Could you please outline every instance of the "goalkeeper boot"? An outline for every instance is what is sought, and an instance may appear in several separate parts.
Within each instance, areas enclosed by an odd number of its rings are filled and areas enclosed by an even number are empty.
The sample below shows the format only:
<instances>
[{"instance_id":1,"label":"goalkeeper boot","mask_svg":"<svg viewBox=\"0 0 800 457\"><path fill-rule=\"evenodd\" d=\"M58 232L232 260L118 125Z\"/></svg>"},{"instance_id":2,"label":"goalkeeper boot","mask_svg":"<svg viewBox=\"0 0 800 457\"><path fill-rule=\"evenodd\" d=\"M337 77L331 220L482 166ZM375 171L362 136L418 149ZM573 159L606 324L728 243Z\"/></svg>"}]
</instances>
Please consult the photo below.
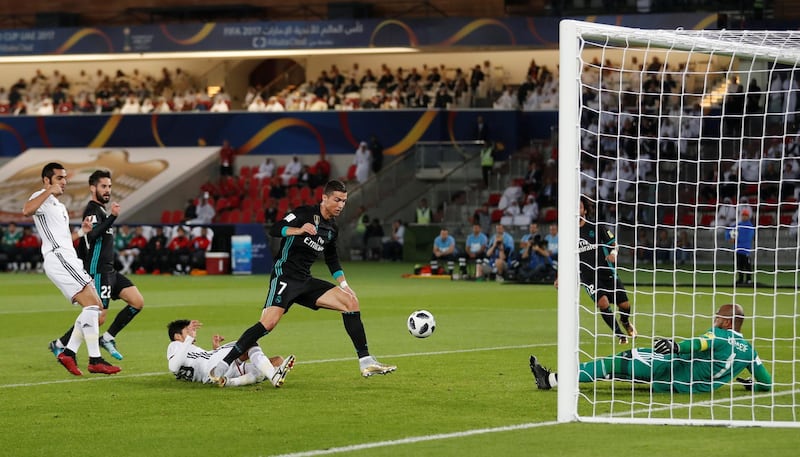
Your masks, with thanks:
<instances>
[{"instance_id":1,"label":"goalkeeper boot","mask_svg":"<svg viewBox=\"0 0 800 457\"><path fill-rule=\"evenodd\" d=\"M397 367L395 366L383 364L379 362L372 356L368 356L360 359L360 365L361 373L363 377L369 377L378 374L383 375L395 371Z\"/></svg>"},{"instance_id":2,"label":"goalkeeper boot","mask_svg":"<svg viewBox=\"0 0 800 457\"><path fill-rule=\"evenodd\" d=\"M58 340L54 340L49 343L48 347L55 357L58 358L59 354L61 354L64 350L64 348L58 345Z\"/></svg>"},{"instance_id":3,"label":"goalkeeper boot","mask_svg":"<svg viewBox=\"0 0 800 457\"><path fill-rule=\"evenodd\" d=\"M550 379L551 372L550 370L542 366L534 355L531 355L529 360L530 368L535 379L536 384L538 389L543 390L547 390L551 389Z\"/></svg>"},{"instance_id":4,"label":"goalkeeper boot","mask_svg":"<svg viewBox=\"0 0 800 457\"><path fill-rule=\"evenodd\" d=\"M108 351L110 355L114 358L118 360L122 360L123 358L122 354L117 351L115 339L108 339L101 335L99 342L101 347Z\"/></svg>"},{"instance_id":5,"label":"goalkeeper boot","mask_svg":"<svg viewBox=\"0 0 800 457\"><path fill-rule=\"evenodd\" d=\"M288 355L283 361L280 366L276 368L274 375L270 379L270 381L275 388L279 388L283 385L285 378L289 371L292 369L295 362L295 355Z\"/></svg>"},{"instance_id":6,"label":"goalkeeper boot","mask_svg":"<svg viewBox=\"0 0 800 457\"><path fill-rule=\"evenodd\" d=\"M90 373L107 374L109 375L118 373L122 370L120 367L112 365L108 362L101 358L88 365L88 370Z\"/></svg>"}]
</instances>

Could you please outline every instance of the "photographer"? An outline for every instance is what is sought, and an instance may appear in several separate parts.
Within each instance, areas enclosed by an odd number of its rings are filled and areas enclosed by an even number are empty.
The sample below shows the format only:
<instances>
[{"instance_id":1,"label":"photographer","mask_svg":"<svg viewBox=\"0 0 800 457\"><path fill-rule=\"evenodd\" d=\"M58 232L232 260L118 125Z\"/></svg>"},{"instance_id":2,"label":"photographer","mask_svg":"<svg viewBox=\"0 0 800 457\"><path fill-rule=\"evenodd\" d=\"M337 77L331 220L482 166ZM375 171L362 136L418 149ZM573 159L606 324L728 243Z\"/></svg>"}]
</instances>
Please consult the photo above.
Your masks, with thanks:
<instances>
[{"instance_id":1,"label":"photographer","mask_svg":"<svg viewBox=\"0 0 800 457\"><path fill-rule=\"evenodd\" d=\"M486 254L486 258L482 267L484 275L493 274L497 282L504 282L504 275L507 269L509 255L513 252L514 246L513 238L506 232L502 224L497 224L494 236L490 238Z\"/></svg>"},{"instance_id":2,"label":"photographer","mask_svg":"<svg viewBox=\"0 0 800 457\"><path fill-rule=\"evenodd\" d=\"M521 282L549 282L555 278L555 272L548 248L548 242L539 234L537 222L529 224L529 232L520 239L519 261L515 262L517 279Z\"/></svg>"}]
</instances>

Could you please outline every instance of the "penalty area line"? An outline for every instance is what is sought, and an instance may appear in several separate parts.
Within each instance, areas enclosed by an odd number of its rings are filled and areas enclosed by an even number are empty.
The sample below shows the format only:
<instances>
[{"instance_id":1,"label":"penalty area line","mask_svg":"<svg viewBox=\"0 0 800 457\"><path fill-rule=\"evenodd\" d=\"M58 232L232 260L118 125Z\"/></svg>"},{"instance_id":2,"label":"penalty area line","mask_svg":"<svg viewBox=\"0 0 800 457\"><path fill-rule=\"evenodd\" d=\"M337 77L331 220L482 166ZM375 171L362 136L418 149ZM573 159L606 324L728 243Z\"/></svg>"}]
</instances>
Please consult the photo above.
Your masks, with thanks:
<instances>
[{"instance_id":1,"label":"penalty area line","mask_svg":"<svg viewBox=\"0 0 800 457\"><path fill-rule=\"evenodd\" d=\"M485 434L512 431L529 429L560 424L555 421L546 422L526 423L522 424L490 428L476 429L449 433L418 436L394 440L390 440L344 446L325 449L313 450L275 455L270 457L310 457L335 454L347 452L409 444L431 441L466 437Z\"/></svg>"}]
</instances>

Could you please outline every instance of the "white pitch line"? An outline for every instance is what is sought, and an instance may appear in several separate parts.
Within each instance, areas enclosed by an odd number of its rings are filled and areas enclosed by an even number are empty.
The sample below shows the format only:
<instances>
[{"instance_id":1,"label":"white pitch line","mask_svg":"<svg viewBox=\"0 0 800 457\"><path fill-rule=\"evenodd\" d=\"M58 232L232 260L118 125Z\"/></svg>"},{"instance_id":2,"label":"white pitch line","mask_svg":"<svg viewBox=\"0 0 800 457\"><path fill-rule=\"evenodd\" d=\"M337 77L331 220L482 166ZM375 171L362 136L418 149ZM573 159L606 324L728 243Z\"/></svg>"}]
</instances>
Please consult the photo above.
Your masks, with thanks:
<instances>
[{"instance_id":1,"label":"white pitch line","mask_svg":"<svg viewBox=\"0 0 800 457\"><path fill-rule=\"evenodd\" d=\"M271 457L311 457L336 454L362 450L439 440L458 438L484 434L528 429L548 426L559 425L558 421L550 421L546 422L530 423L489 428L469 430L444 434L425 435L400 439L357 444L331 448L297 452L268 456ZM643 408L639 410L634 410L633 414L658 411L672 407L680 407L684 405L671 405L671 406L657 409ZM772 393L767 393L760 395L754 395L755 398L783 395L797 393L792 391L778 394ZM692 407L722 403L722 399L718 402L714 400L685 406ZM732 401L751 397L739 397L727 400ZM617 414L607 414L606 417L615 417Z\"/></svg>"},{"instance_id":2,"label":"white pitch line","mask_svg":"<svg viewBox=\"0 0 800 457\"><path fill-rule=\"evenodd\" d=\"M171 375L171 372L151 372L126 375L117 374L112 376L94 377L77 377L68 379L47 381L30 383L0 384L0 389L5 388L13 388L30 387L66 383L96 381L115 379L123 379L156 376ZM391 358L399 358L438 355L466 353L517 349L537 347L555 346L555 342L554 343L538 344L494 347L486 348L477 348L457 350L425 352L423 353L408 353L392 355L382 355L382 357ZM325 359L305 361L298 361L297 364L316 364L352 361L352 357L341 358Z\"/></svg>"},{"instance_id":3,"label":"white pitch line","mask_svg":"<svg viewBox=\"0 0 800 457\"><path fill-rule=\"evenodd\" d=\"M395 440L382 441L344 446L318 450L314 450L275 455L271 457L310 457L335 454L347 452L416 443L430 441L466 437L490 433L494 433L528 429L555 425L559 422L547 422L529 423L499 427L469 430L458 432L411 437Z\"/></svg>"}]
</instances>

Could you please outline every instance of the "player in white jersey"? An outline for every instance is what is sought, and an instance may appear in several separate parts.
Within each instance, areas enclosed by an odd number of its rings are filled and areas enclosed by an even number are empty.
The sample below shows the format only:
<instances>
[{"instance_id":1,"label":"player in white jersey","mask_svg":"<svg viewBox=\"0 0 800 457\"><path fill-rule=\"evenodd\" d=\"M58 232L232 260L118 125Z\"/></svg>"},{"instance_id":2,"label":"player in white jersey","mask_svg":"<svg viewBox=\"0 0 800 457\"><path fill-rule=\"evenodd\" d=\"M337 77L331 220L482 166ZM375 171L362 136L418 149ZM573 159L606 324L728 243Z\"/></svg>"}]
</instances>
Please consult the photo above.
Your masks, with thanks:
<instances>
[{"instance_id":1,"label":"player in white jersey","mask_svg":"<svg viewBox=\"0 0 800 457\"><path fill-rule=\"evenodd\" d=\"M231 349L236 342L221 345L224 338L215 334L212 339L213 351L208 351L194 344L197 330L203 325L197 320L177 320L168 324L168 332L171 342L167 349L168 368L178 380L206 383L214 383L209 376L210 371ZM285 358L277 357L267 357L258 345L252 347L238 359L231 363L226 373L222 375L221 381L216 381L221 387L232 387L248 385L268 380L276 388L281 387L288 372L293 368L295 358L292 354Z\"/></svg>"},{"instance_id":2,"label":"player in white jersey","mask_svg":"<svg viewBox=\"0 0 800 457\"><path fill-rule=\"evenodd\" d=\"M58 361L73 375L80 376L83 372L77 367L76 352L85 340L89 357L88 371L92 373L115 374L121 369L110 364L101 357L99 345L99 327L98 320L101 308L101 301L94 288L92 278L83 270L83 262L78 258L72 242L91 228L91 223L85 219L78 233L73 235L70 229L67 208L56 198L64 193L67 182L67 172L61 164L52 162L45 165L41 173L43 188L33 194L23 207L23 214L27 217L33 216L34 222L42 241L43 266L46 274L70 302L80 304L82 310L75 322L74 329L66 348L58 357Z\"/></svg>"}]
</instances>

